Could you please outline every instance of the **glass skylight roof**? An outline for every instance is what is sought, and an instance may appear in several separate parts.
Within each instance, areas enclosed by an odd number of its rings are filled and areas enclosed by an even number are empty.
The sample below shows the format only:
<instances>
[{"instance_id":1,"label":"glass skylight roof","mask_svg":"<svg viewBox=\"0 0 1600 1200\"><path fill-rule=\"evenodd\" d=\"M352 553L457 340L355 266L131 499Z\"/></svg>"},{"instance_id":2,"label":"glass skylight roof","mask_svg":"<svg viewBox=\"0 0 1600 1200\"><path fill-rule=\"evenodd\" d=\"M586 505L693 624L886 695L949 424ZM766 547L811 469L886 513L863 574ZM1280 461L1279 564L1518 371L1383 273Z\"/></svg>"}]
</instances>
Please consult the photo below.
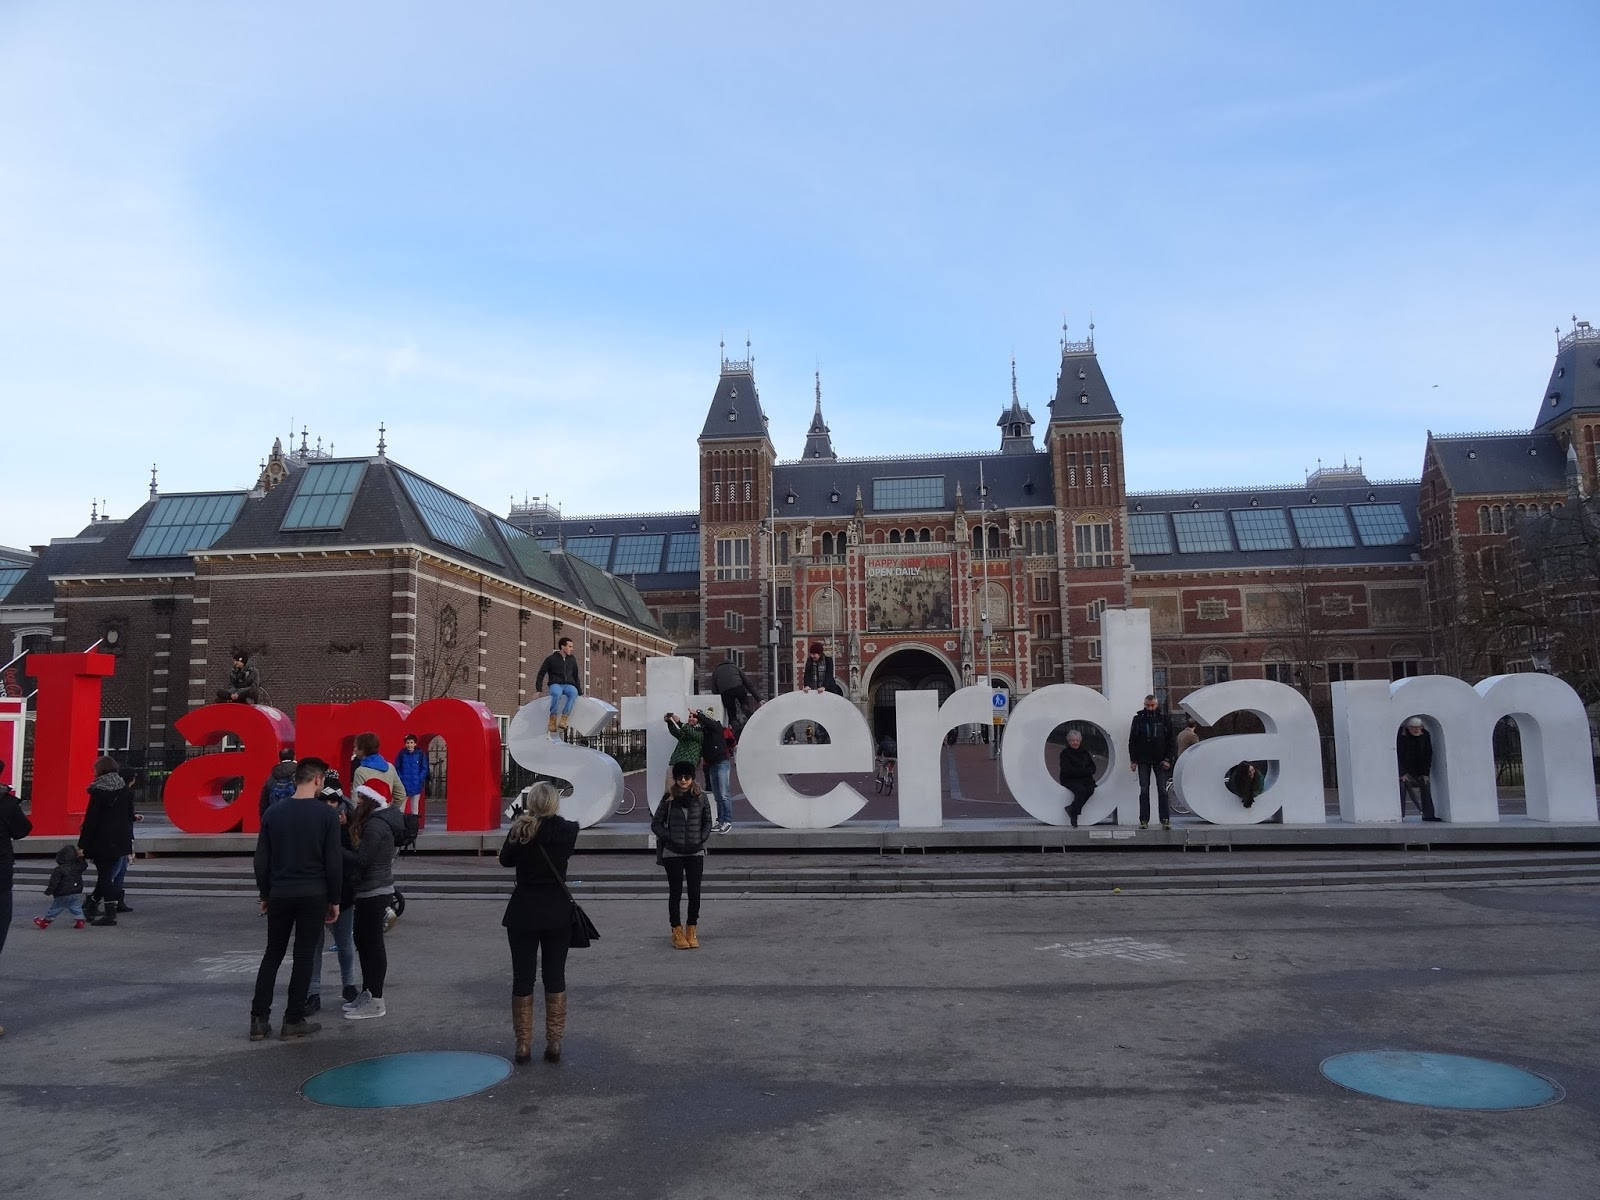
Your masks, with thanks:
<instances>
[{"instance_id":1,"label":"glass skylight roof","mask_svg":"<svg viewBox=\"0 0 1600 1200\"><path fill-rule=\"evenodd\" d=\"M1245 551L1258 550L1285 550L1293 548L1287 517L1283 509L1278 508L1230 510L1230 515L1240 549Z\"/></svg>"},{"instance_id":2,"label":"glass skylight roof","mask_svg":"<svg viewBox=\"0 0 1600 1200\"><path fill-rule=\"evenodd\" d=\"M665 534L634 534L620 536L617 540L616 554L612 566L612 572L617 575L640 574L656 574L660 569L662 552L665 541Z\"/></svg>"},{"instance_id":3,"label":"glass skylight roof","mask_svg":"<svg viewBox=\"0 0 1600 1200\"><path fill-rule=\"evenodd\" d=\"M938 510L944 507L945 476L927 476L923 477L887 478L874 479L872 483L872 503L874 510Z\"/></svg>"},{"instance_id":4,"label":"glass skylight roof","mask_svg":"<svg viewBox=\"0 0 1600 1200\"><path fill-rule=\"evenodd\" d=\"M610 556L613 539L612 535L587 535L589 536L567 537L563 548L569 553L603 569L607 566Z\"/></svg>"},{"instance_id":5,"label":"glass skylight roof","mask_svg":"<svg viewBox=\"0 0 1600 1200\"><path fill-rule=\"evenodd\" d=\"M1409 540L1409 527L1403 508L1398 504L1382 503L1378 504L1352 505L1350 509L1362 544L1366 546L1387 546L1403 544Z\"/></svg>"},{"instance_id":6,"label":"glass skylight roof","mask_svg":"<svg viewBox=\"0 0 1600 1200\"><path fill-rule=\"evenodd\" d=\"M1230 551L1234 548L1227 524L1226 514L1220 511L1179 511L1171 514L1176 530L1178 549L1184 553Z\"/></svg>"},{"instance_id":7,"label":"glass skylight roof","mask_svg":"<svg viewBox=\"0 0 1600 1200\"><path fill-rule=\"evenodd\" d=\"M1174 550L1167 514L1163 513L1148 514L1134 514L1130 516L1129 534L1130 538L1130 553L1135 554L1170 554Z\"/></svg>"},{"instance_id":8,"label":"glass skylight roof","mask_svg":"<svg viewBox=\"0 0 1600 1200\"><path fill-rule=\"evenodd\" d=\"M0 600L4 599L5 595L16 585L27 571L27 567L15 567L7 565L0 565Z\"/></svg>"},{"instance_id":9,"label":"glass skylight roof","mask_svg":"<svg viewBox=\"0 0 1600 1200\"><path fill-rule=\"evenodd\" d=\"M209 547L231 527L243 506L245 497L239 493L226 493L164 497L158 500L130 553L129 558L173 557Z\"/></svg>"},{"instance_id":10,"label":"glass skylight roof","mask_svg":"<svg viewBox=\"0 0 1600 1200\"><path fill-rule=\"evenodd\" d=\"M539 543L543 540L497 517L493 520L525 574L536 581L557 590L564 590L565 586L558 570Z\"/></svg>"},{"instance_id":11,"label":"glass skylight roof","mask_svg":"<svg viewBox=\"0 0 1600 1200\"><path fill-rule=\"evenodd\" d=\"M1333 548L1352 547L1356 544L1350 526L1349 519L1343 506L1291 507L1290 513L1294 523L1296 535L1304 548Z\"/></svg>"},{"instance_id":12,"label":"glass skylight roof","mask_svg":"<svg viewBox=\"0 0 1600 1200\"><path fill-rule=\"evenodd\" d=\"M282 530L307 529L341 529L347 519L354 497L364 475L366 463L358 462L314 464L303 473L295 495L280 526Z\"/></svg>"},{"instance_id":13,"label":"glass skylight roof","mask_svg":"<svg viewBox=\"0 0 1600 1200\"><path fill-rule=\"evenodd\" d=\"M700 548L698 532L678 532L671 535L665 571L669 573L698 572L700 568Z\"/></svg>"},{"instance_id":14,"label":"glass skylight roof","mask_svg":"<svg viewBox=\"0 0 1600 1200\"><path fill-rule=\"evenodd\" d=\"M439 540L475 556L502 566L506 565L494 542L485 530L475 511L466 502L403 468L393 467L395 472L431 534Z\"/></svg>"}]
</instances>

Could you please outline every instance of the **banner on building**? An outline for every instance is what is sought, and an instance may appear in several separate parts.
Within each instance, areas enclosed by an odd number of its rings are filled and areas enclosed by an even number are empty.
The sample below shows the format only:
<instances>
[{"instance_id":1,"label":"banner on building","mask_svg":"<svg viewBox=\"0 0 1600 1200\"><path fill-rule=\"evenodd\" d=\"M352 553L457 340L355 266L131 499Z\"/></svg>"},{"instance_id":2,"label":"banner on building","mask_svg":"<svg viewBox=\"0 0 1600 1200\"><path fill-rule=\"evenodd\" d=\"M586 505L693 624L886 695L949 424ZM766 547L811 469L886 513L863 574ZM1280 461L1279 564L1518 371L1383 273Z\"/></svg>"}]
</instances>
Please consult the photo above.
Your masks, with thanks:
<instances>
[{"instance_id":1,"label":"banner on building","mask_svg":"<svg viewBox=\"0 0 1600 1200\"><path fill-rule=\"evenodd\" d=\"M867 608L867 628L872 631L946 630L952 628L951 567L949 554L867 557L865 561Z\"/></svg>"}]
</instances>

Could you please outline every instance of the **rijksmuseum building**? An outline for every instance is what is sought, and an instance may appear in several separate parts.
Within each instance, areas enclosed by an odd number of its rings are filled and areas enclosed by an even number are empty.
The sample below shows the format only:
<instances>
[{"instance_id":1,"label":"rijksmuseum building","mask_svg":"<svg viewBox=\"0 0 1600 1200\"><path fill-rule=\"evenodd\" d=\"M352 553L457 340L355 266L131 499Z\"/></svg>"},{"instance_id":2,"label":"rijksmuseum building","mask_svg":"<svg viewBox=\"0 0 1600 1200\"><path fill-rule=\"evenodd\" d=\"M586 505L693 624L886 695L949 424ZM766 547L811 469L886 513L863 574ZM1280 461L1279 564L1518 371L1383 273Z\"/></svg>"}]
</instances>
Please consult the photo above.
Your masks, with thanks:
<instances>
[{"instance_id":1,"label":"rijksmuseum building","mask_svg":"<svg viewBox=\"0 0 1600 1200\"><path fill-rule=\"evenodd\" d=\"M0 556L0 631L12 650L81 650L96 642L121 658L104 703L106 748L152 761L184 751L170 723L222 687L235 649L251 651L272 704L448 694L481 700L504 721L533 694L534 670L564 631L576 637L590 691L610 701L640 691L647 657L671 652L695 659L701 684L725 657L739 662L763 694L793 688L810 642L823 643L844 689L881 733L891 725L895 692L912 687L946 692L986 677L1021 694L1052 683L1100 684L1101 616L1107 608L1147 608L1154 638L1155 690L1168 707L1201 686L1234 678L1271 678L1299 688L1324 712L1331 680L1388 680L1437 670L1474 678L1538 665L1533 648L1484 643L1466 652L1459 630L1526 519L1594 494L1600 444L1600 332L1579 321L1562 337L1544 391L1506 399L1534 417L1530 430L1426 436L1420 480L1369 481L1357 467L1322 468L1295 485L1247 481L1234 488L1128 493L1121 414L1092 340L1062 342L1058 380L1044 425L1015 397L999 413L992 447L968 453L852 458L836 452L818 395L799 456L784 460L771 440L752 361L723 361L698 442L698 510L567 518L544 504L515 505L503 518L379 454L352 459L276 444L251 487L214 493L159 493L125 519L98 517L76 535ZM27 686L24 660L0 674L10 695ZM1592 571L1574 598L1593 624Z\"/></svg>"}]
</instances>

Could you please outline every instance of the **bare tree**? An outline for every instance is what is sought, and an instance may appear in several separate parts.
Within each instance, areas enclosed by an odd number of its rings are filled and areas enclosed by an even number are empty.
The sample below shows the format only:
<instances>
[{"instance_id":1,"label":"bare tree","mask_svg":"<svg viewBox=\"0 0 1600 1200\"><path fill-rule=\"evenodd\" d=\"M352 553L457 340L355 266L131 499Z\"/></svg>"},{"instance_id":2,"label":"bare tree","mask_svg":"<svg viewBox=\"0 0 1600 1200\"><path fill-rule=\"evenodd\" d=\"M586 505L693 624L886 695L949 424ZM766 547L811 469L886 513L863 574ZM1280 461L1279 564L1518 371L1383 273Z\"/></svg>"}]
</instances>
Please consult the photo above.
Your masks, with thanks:
<instances>
[{"instance_id":1,"label":"bare tree","mask_svg":"<svg viewBox=\"0 0 1600 1200\"><path fill-rule=\"evenodd\" d=\"M418 625L419 636L415 664L415 697L420 701L448 695L456 684L469 678L476 657L477 639L475 631L469 636L463 636L460 616L456 607L446 599L442 583L434 578L426 596L419 585Z\"/></svg>"}]
</instances>

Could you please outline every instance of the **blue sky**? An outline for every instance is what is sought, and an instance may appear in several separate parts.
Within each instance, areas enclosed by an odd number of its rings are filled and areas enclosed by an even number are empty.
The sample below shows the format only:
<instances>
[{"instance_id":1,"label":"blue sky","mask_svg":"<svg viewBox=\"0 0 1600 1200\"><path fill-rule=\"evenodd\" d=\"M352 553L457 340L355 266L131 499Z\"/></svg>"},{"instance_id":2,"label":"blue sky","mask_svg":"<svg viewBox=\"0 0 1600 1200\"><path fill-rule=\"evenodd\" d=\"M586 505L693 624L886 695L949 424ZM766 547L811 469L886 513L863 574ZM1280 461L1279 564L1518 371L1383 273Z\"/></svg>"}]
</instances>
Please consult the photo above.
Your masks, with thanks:
<instances>
[{"instance_id":1,"label":"blue sky","mask_svg":"<svg viewBox=\"0 0 1600 1200\"><path fill-rule=\"evenodd\" d=\"M490 508L546 491L572 513L693 507L695 439L716 382L718 339L753 342L759 386L780 455L798 454L820 365L826 412L843 455L991 448L1015 353L1022 399L1045 420L1063 317L1081 337L1093 312L1102 364L1124 414L1130 488L1289 482L1322 459L1362 458L1375 479L1417 475L1426 432L1526 427L1544 390L1558 321L1600 317L1600 245L1591 228L1600 184L1593 147L1600 7L1490 5L899 4L538 6L525 4L11 4L0 14L0 426L7 450L0 544L25 545L76 532L96 496L120 517L142 501L153 461L166 491L248 486L274 435L304 423L343 453L370 451L385 421L393 457Z\"/></svg>"}]
</instances>

